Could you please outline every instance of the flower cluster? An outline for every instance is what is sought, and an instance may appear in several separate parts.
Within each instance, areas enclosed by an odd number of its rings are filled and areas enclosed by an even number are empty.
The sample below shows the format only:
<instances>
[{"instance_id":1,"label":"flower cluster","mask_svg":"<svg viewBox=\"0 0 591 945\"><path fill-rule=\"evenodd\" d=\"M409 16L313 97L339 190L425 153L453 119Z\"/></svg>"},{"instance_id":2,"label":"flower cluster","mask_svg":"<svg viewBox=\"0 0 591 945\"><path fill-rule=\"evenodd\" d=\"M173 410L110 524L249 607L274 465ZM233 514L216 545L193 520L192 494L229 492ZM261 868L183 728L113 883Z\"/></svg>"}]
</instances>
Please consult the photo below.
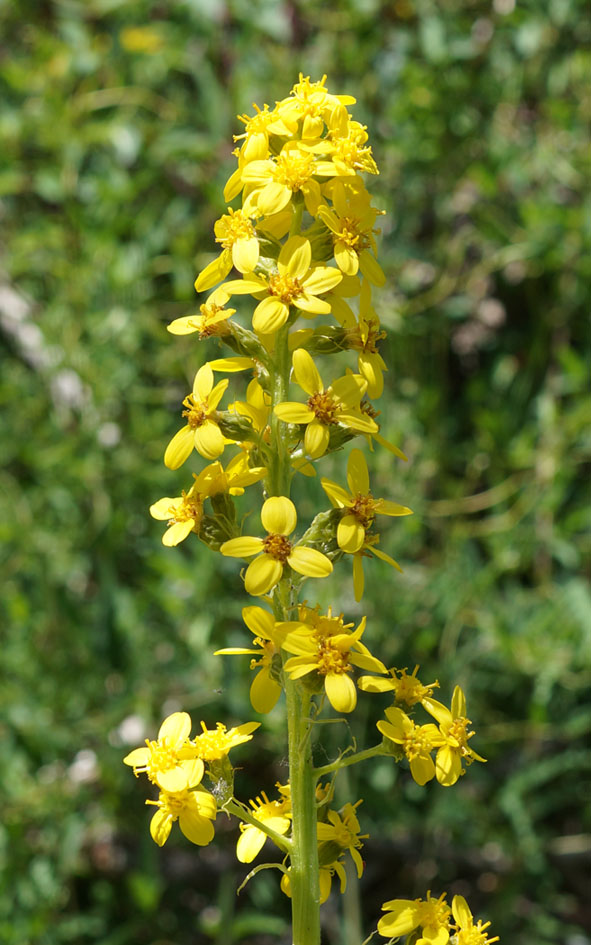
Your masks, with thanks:
<instances>
[{"instance_id":1,"label":"flower cluster","mask_svg":"<svg viewBox=\"0 0 591 945\"><path fill-rule=\"evenodd\" d=\"M250 739L259 722L248 723L229 730L221 723L192 737L188 713L176 712L164 721L156 738L123 759L138 774L143 772L159 791L151 824L152 838L162 846L175 820L191 843L210 843L217 809L238 817L237 858L251 864L269 838L285 855L282 864L262 864L282 870L281 890L294 899L294 945L318 945L318 900L326 901L335 875L343 893L346 887L345 856L352 858L358 877L363 873L362 834L356 811L361 801L332 810L333 784L319 785L323 773L338 774L340 767L380 754L408 760L414 781L453 785L478 756L471 748L464 694L457 686L449 709L432 697L438 681L424 685L414 673L388 667L367 648L367 616L346 624L344 614L298 601L304 580L327 580L341 558L352 558L354 599L363 600L365 559L374 559L400 571L400 564L380 547L379 521L412 515L409 507L381 496L380 484L372 484L362 446L382 448L405 462L405 454L383 436L374 400L382 395L386 365L378 349L384 335L371 293L386 280L377 258L376 223L382 211L373 205L362 175L378 173L366 129L349 113L354 97L329 93L324 82L301 76L286 99L239 118L245 129L235 138L237 166L225 185L226 210L213 226L217 252L196 278L199 308L168 325L171 335L194 336L199 352L192 388L182 401L182 423L165 448L164 463L173 473L200 455L207 463L179 495L160 499L149 508L153 518L168 523L162 542L173 547L195 534L229 566L228 559L244 559L244 589L255 601L242 609L243 622L252 636L215 651L221 655L249 655L255 674L249 691L253 710L264 715L274 709L285 692L290 776L273 799L263 790L246 805L234 797L234 772L227 753ZM487 945L486 925L475 923L463 899L455 897L452 907L428 896L426 901L392 900L377 928L382 935L416 934L412 941L443 945ZM357 708L358 691L393 694L393 703L377 726L384 740L360 753L352 743L322 769L313 766L317 716L326 708L349 715ZM290 495L300 475L313 479L326 456L349 449L344 475L310 483L325 506L306 524ZM225 346L230 355L204 361L200 342ZM410 715L419 704L436 721L418 725ZM234 375L245 391L228 396L231 379L217 374ZM337 370L326 362L334 355L343 361ZM200 785L206 775L212 790Z\"/></svg>"},{"instance_id":2,"label":"flower cluster","mask_svg":"<svg viewBox=\"0 0 591 945\"><path fill-rule=\"evenodd\" d=\"M444 892L437 900L428 892L426 898L412 900L400 899L392 900L383 904L382 909L387 913L378 922L378 933L390 940L414 932L413 941L420 945L446 945L450 942L454 945L491 945L499 940L497 936L490 938L487 931L491 923L480 920L475 921L464 897L458 895L454 896L451 907L445 902L446 896Z\"/></svg>"}]
</instances>

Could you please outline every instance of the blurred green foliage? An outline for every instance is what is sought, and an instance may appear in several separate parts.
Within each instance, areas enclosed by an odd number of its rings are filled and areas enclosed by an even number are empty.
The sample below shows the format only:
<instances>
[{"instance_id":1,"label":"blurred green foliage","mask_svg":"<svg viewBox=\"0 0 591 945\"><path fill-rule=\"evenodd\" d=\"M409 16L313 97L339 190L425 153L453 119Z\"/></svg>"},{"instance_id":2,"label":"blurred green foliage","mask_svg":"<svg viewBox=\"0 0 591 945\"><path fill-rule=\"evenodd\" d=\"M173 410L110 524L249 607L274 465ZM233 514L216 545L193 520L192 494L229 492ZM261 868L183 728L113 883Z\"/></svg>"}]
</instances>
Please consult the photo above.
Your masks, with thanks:
<instances>
[{"instance_id":1,"label":"blurred green foliage","mask_svg":"<svg viewBox=\"0 0 591 945\"><path fill-rule=\"evenodd\" d=\"M382 404L384 426L412 459L407 467L379 451L372 460L376 493L410 504L416 513L386 531L383 546L403 563L404 575L392 578L377 561L368 571L368 641L388 665L421 665L424 680L439 677L444 700L458 681L466 689L477 749L490 760L452 789L420 788L384 760L348 774L350 793L366 798L360 814L369 833L361 897L365 934L375 925L383 899L448 890L464 894L506 943L585 945L591 921L584 875L591 858L589 725L590 721L589 475L591 403L589 397L591 22L585 0L325 0L151 0L2 0L0 71L0 331L2 339L0 517L2 544L0 771L3 805L0 833L0 939L5 945L251 943L289 942L288 911L272 873L261 873L236 900L234 890L246 873L234 860L235 831L220 817L216 844L199 852L179 837L160 852L149 838L142 791L121 763L123 753L156 729L164 713L180 706L206 722L250 720L248 660L213 658L214 646L244 639L235 562L221 561L195 542L171 552L160 545L161 527L146 515L150 502L185 485L186 475L167 472L161 462L188 379L213 349L167 336L164 325L194 306L193 278L214 251L212 223L224 208L221 188L231 170L236 114L285 96L301 70L359 98L355 115L368 124L381 176L371 183L376 202L385 209L380 257L390 281L376 300L389 335L384 354L391 368ZM265 721L255 752L235 751L243 797L285 778L279 710ZM347 896L348 932L339 926L339 899L326 906L326 942L353 944L354 885ZM352 721L360 744L371 744L382 706L367 696ZM360 614L345 566L330 592L352 619ZM347 727L326 725L320 739L328 757L342 743ZM322 500L317 485L305 483L299 499L306 515ZM330 458L322 471L338 478L343 460Z\"/></svg>"}]
</instances>

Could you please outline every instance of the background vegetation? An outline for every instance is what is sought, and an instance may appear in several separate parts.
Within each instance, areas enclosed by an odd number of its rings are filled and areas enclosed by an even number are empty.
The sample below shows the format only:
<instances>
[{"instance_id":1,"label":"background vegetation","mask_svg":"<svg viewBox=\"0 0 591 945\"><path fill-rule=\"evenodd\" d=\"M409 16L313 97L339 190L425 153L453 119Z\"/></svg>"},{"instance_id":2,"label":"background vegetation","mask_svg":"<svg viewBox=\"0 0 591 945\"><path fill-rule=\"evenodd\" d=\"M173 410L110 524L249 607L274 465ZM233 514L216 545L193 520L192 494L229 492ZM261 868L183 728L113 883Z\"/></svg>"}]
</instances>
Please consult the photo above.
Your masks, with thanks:
<instances>
[{"instance_id":1,"label":"background vegetation","mask_svg":"<svg viewBox=\"0 0 591 945\"><path fill-rule=\"evenodd\" d=\"M187 945L288 942L287 909L272 872L260 875L236 898L234 891L246 872L234 859L235 830L220 817L216 843L200 852L177 836L160 852L149 838L142 791L120 759L178 706L209 722L250 720L248 660L213 658L213 648L243 638L235 561L222 561L196 542L171 552L160 545L162 527L147 516L148 504L186 482L161 464L188 378L213 349L168 336L164 324L194 307L193 278L214 250L212 223L220 213L238 113L285 96L301 71L358 97L356 116L368 124L381 174L372 184L376 202L385 209L380 257L390 279L377 304L389 334L384 353L391 367L381 408L388 433L411 457L408 466L374 454L376 491L413 506L416 515L387 529L383 546L403 563L405 575L393 577L379 562L367 569L371 647L390 665L421 665L425 681L438 677L447 700L456 680L464 686L485 765L475 766L455 789L417 788L407 773L381 761L350 775L350 794L363 797L367 868L358 898L353 886L345 901L351 932L359 902L367 935L384 899L448 890L464 894L506 943L586 945L591 921L584 877L591 855L589 722L591 599L589 588L589 367L591 23L585 0L201 0L2 1L0 71L0 331L2 336L0 519L2 542L0 781L2 793L0 939L6 945ZM243 797L285 778L280 711L266 720L254 751L236 749ZM367 696L355 718L360 743L373 739L381 706ZM345 943L337 898L326 907L326 943ZM360 614L344 567L336 596L351 620ZM345 735L340 725L321 733L328 754ZM307 512L322 495L312 484L299 496Z\"/></svg>"}]
</instances>

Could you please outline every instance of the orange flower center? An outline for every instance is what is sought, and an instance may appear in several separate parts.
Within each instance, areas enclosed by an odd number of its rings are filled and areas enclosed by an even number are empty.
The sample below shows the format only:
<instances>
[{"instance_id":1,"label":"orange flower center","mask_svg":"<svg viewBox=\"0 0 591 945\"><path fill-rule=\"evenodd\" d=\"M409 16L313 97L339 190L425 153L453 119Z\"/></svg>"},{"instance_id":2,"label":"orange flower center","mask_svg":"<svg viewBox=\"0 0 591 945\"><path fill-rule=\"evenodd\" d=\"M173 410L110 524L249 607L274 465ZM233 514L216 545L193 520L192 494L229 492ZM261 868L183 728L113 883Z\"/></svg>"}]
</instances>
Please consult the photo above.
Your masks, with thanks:
<instances>
[{"instance_id":1,"label":"orange flower center","mask_svg":"<svg viewBox=\"0 0 591 945\"><path fill-rule=\"evenodd\" d=\"M300 282L297 278L292 278L286 275L281 276L277 273L270 275L268 282L268 288L269 294L280 299L284 304L289 305L303 294L303 289Z\"/></svg>"},{"instance_id":2,"label":"orange flower center","mask_svg":"<svg viewBox=\"0 0 591 945\"><path fill-rule=\"evenodd\" d=\"M300 190L302 186L310 180L314 172L314 158L312 153L298 150L288 150L280 153L273 171L273 179L278 183L283 184L294 192Z\"/></svg>"},{"instance_id":3,"label":"orange flower center","mask_svg":"<svg viewBox=\"0 0 591 945\"><path fill-rule=\"evenodd\" d=\"M353 670L349 663L349 651L343 652L331 644L330 639L320 641L316 666L317 672L321 675L350 673Z\"/></svg>"},{"instance_id":4,"label":"orange flower center","mask_svg":"<svg viewBox=\"0 0 591 945\"><path fill-rule=\"evenodd\" d=\"M286 563L288 558L291 553L291 542L285 536L277 534L268 534L263 541L263 549L264 553L284 564Z\"/></svg>"},{"instance_id":5,"label":"orange flower center","mask_svg":"<svg viewBox=\"0 0 591 945\"><path fill-rule=\"evenodd\" d=\"M169 508L168 513L171 517L168 523L169 526L174 524L194 520L194 529L197 531L203 517L203 510L202 499L199 493L189 497L183 490L182 494L183 504L176 508L172 506Z\"/></svg>"},{"instance_id":6,"label":"orange flower center","mask_svg":"<svg viewBox=\"0 0 591 945\"><path fill-rule=\"evenodd\" d=\"M376 504L371 494L364 495L357 494L354 502L350 509L350 511L365 529L370 527L375 517L375 510Z\"/></svg>"},{"instance_id":7,"label":"orange flower center","mask_svg":"<svg viewBox=\"0 0 591 945\"><path fill-rule=\"evenodd\" d=\"M195 429L202 425L208 418L208 405L204 402L196 402L192 393L183 400L183 404L187 409L182 412L182 417L187 419L187 422L191 429Z\"/></svg>"},{"instance_id":8,"label":"orange flower center","mask_svg":"<svg viewBox=\"0 0 591 945\"><path fill-rule=\"evenodd\" d=\"M313 411L317 420L324 425L334 424L338 422L337 415L339 409L339 405L333 398L329 392L317 392L310 396L307 403L308 408Z\"/></svg>"}]
</instances>

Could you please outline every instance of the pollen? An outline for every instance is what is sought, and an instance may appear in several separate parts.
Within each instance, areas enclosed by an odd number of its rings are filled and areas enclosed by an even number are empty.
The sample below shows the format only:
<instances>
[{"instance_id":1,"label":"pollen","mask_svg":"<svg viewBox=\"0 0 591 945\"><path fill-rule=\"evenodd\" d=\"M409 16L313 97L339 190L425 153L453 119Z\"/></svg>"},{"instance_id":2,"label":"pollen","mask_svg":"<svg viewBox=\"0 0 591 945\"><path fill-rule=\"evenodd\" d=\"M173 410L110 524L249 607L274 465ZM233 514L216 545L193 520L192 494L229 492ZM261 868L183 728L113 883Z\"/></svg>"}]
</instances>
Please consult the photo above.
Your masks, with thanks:
<instances>
[{"instance_id":1,"label":"pollen","mask_svg":"<svg viewBox=\"0 0 591 945\"><path fill-rule=\"evenodd\" d=\"M319 649L317 663L317 670L320 675L336 674L339 675L352 672L352 668L349 663L349 656L348 652L343 652L331 644L329 639L321 643Z\"/></svg>"},{"instance_id":2,"label":"pollen","mask_svg":"<svg viewBox=\"0 0 591 945\"><path fill-rule=\"evenodd\" d=\"M326 392L316 392L307 400L307 405L314 413L319 422L325 425L334 424L338 422L338 418L339 404L336 403L331 394Z\"/></svg>"},{"instance_id":3,"label":"pollen","mask_svg":"<svg viewBox=\"0 0 591 945\"><path fill-rule=\"evenodd\" d=\"M187 424L193 429L200 427L207 418L207 406L203 403L196 403L193 394L189 394L183 401L183 405L188 409L182 412L182 417L187 419Z\"/></svg>"},{"instance_id":4,"label":"pollen","mask_svg":"<svg viewBox=\"0 0 591 945\"><path fill-rule=\"evenodd\" d=\"M200 523L203 516L203 509L201 497L197 495L190 496L183 490L182 494L183 504L177 507L171 506L169 510L170 519L168 523L169 526L175 524L193 520L195 523L195 529Z\"/></svg>"},{"instance_id":5,"label":"pollen","mask_svg":"<svg viewBox=\"0 0 591 945\"><path fill-rule=\"evenodd\" d=\"M299 191L312 177L314 173L314 158L311 153L297 150L282 151L278 156L276 165L273 170L273 177L276 182L285 185L293 192Z\"/></svg>"},{"instance_id":6,"label":"pollen","mask_svg":"<svg viewBox=\"0 0 591 945\"><path fill-rule=\"evenodd\" d=\"M269 534L263 541L263 549L264 553L284 564L286 563L288 558L291 553L291 542L285 536L277 534Z\"/></svg>"},{"instance_id":7,"label":"pollen","mask_svg":"<svg viewBox=\"0 0 591 945\"><path fill-rule=\"evenodd\" d=\"M433 747L430 737L421 731L421 726L414 725L413 730L405 734L403 744L404 751L409 761L417 757L423 757L430 753Z\"/></svg>"},{"instance_id":8,"label":"pollen","mask_svg":"<svg viewBox=\"0 0 591 945\"><path fill-rule=\"evenodd\" d=\"M255 230L251 219L240 209L236 210L229 208L229 213L222 216L217 222L215 226L216 237L216 242L220 243L224 249L230 249L237 241L251 239L255 234Z\"/></svg>"},{"instance_id":9,"label":"pollen","mask_svg":"<svg viewBox=\"0 0 591 945\"><path fill-rule=\"evenodd\" d=\"M287 275L282 276L277 273L270 275L268 282L268 288L269 294L280 299L284 304L289 305L295 300L303 295L304 291L301 284L297 278L292 278Z\"/></svg>"},{"instance_id":10,"label":"pollen","mask_svg":"<svg viewBox=\"0 0 591 945\"><path fill-rule=\"evenodd\" d=\"M178 753L175 749L171 748L164 742L152 741L146 740L146 744L150 751L150 757L146 767L146 772L150 780L154 781L159 773L163 773L177 766L178 762Z\"/></svg>"},{"instance_id":11,"label":"pollen","mask_svg":"<svg viewBox=\"0 0 591 945\"><path fill-rule=\"evenodd\" d=\"M350 511L365 529L369 528L374 520L375 516L376 503L371 494L364 495L357 494L354 502L350 509Z\"/></svg>"},{"instance_id":12,"label":"pollen","mask_svg":"<svg viewBox=\"0 0 591 945\"><path fill-rule=\"evenodd\" d=\"M447 732L447 736L453 738L457 743L461 751L462 755L470 756L470 750L467 743L470 738L475 734L473 731L467 732L467 726L472 723L469 719L462 717L456 717Z\"/></svg>"},{"instance_id":13,"label":"pollen","mask_svg":"<svg viewBox=\"0 0 591 945\"><path fill-rule=\"evenodd\" d=\"M362 331L362 326L358 325L347 330L345 334L347 345L349 348L362 351L366 353L374 354L378 353L378 342L386 337L386 332L380 329L379 323L374 319L369 319L365 323Z\"/></svg>"},{"instance_id":14,"label":"pollen","mask_svg":"<svg viewBox=\"0 0 591 945\"><path fill-rule=\"evenodd\" d=\"M428 893L425 901L418 900L418 923L424 929L427 927L436 929L449 927L450 908L444 901L445 893L438 899L433 899Z\"/></svg>"}]
</instances>

